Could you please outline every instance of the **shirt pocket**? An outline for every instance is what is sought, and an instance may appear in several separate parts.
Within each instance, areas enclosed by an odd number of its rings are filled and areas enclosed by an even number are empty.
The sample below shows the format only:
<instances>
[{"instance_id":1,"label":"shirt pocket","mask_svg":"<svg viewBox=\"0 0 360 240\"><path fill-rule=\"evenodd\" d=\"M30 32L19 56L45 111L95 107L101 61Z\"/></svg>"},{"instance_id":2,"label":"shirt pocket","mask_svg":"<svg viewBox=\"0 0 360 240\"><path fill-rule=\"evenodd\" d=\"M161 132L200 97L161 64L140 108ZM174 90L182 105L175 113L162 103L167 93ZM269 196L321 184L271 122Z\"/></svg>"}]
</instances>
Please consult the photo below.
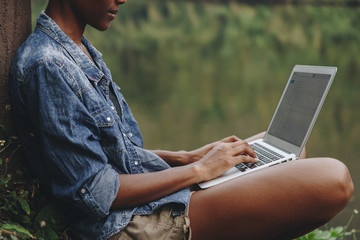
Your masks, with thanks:
<instances>
[{"instance_id":1,"label":"shirt pocket","mask_svg":"<svg viewBox=\"0 0 360 240\"><path fill-rule=\"evenodd\" d=\"M103 151L111 163L117 160L125 150L125 147L120 129L113 114L113 111L105 106L101 109L92 113L92 115L100 132L99 138L98 140L101 147Z\"/></svg>"},{"instance_id":2,"label":"shirt pocket","mask_svg":"<svg viewBox=\"0 0 360 240\"><path fill-rule=\"evenodd\" d=\"M105 107L101 109L93 112L91 113L94 118L97 125L97 126L101 128L106 127L110 127L114 126L115 122L115 119L112 114L110 110Z\"/></svg>"}]
</instances>

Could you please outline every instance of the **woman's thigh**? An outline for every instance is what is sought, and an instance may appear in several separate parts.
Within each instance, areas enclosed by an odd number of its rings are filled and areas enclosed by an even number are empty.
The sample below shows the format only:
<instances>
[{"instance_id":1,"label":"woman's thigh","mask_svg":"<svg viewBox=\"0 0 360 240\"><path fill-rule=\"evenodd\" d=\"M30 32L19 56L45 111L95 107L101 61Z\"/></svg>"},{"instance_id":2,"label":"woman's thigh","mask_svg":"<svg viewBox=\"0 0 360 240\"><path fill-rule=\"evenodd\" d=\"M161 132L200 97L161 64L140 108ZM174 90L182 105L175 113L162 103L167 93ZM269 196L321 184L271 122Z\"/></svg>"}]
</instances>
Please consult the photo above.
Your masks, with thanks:
<instances>
[{"instance_id":1,"label":"woman's thigh","mask_svg":"<svg viewBox=\"0 0 360 240\"><path fill-rule=\"evenodd\" d=\"M190 210L189 215L194 239L276 239L292 237L304 233L325 223L340 211L348 202L352 193L352 182L346 167L339 161L327 158L318 158L314 159L306 159L279 165L245 175L205 190L201 190L193 194L190 203Z\"/></svg>"}]
</instances>

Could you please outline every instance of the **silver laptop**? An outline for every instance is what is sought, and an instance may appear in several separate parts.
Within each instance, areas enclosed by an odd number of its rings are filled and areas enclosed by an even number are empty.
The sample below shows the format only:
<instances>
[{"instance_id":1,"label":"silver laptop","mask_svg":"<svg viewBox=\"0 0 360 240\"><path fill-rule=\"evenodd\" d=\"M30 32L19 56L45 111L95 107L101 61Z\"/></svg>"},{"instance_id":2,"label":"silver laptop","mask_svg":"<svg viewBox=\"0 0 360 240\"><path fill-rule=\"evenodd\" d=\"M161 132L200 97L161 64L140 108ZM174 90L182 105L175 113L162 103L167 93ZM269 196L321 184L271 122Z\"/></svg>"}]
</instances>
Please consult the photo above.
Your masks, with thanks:
<instances>
[{"instance_id":1,"label":"silver laptop","mask_svg":"<svg viewBox=\"0 0 360 240\"><path fill-rule=\"evenodd\" d=\"M300 65L296 65L293 69L266 133L263 139L256 140L250 143L254 150L259 160L257 163L242 163L237 165L229 170L221 176L212 180L199 183L200 188L207 188L229 180L267 167L297 159L305 145L331 85L337 71L337 67L310 66Z\"/></svg>"}]
</instances>

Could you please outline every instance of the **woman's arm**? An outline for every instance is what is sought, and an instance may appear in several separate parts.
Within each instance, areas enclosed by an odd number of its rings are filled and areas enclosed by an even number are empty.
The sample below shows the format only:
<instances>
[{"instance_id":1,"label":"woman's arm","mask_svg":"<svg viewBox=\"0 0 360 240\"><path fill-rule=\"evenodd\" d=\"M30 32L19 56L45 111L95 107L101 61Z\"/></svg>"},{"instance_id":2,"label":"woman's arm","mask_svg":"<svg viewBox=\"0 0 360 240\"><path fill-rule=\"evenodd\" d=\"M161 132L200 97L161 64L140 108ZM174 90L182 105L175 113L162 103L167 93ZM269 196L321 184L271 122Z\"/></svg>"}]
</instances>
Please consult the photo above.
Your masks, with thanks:
<instances>
[{"instance_id":1,"label":"woman's arm","mask_svg":"<svg viewBox=\"0 0 360 240\"><path fill-rule=\"evenodd\" d=\"M255 155L252 149L246 141L240 141L228 142L229 139L224 142L220 141L213 147L211 147L214 143L206 147L195 150L199 156L205 152L208 151L201 159L190 164L152 173L148 173L124 175L119 175L120 185L116 198L113 202L112 208L125 208L143 204L160 198L196 183L209 180L217 177L221 175L230 168L242 162L256 162Z\"/></svg>"},{"instance_id":2,"label":"woman's arm","mask_svg":"<svg viewBox=\"0 0 360 240\"><path fill-rule=\"evenodd\" d=\"M191 153L187 151L182 150L178 151L158 150L148 150L157 155L170 165L172 167L181 166L189 164L192 162L191 158Z\"/></svg>"},{"instance_id":3,"label":"woman's arm","mask_svg":"<svg viewBox=\"0 0 360 240\"><path fill-rule=\"evenodd\" d=\"M149 150L154 153L164 160L165 161L171 166L173 167L177 166L181 166L196 162L197 161L204 157L208 152L221 143L228 143L235 142L241 140L237 137L235 136L231 136L220 140L206 145L198 149L191 151L183 151L185 150L178 151L156 150Z\"/></svg>"}]
</instances>

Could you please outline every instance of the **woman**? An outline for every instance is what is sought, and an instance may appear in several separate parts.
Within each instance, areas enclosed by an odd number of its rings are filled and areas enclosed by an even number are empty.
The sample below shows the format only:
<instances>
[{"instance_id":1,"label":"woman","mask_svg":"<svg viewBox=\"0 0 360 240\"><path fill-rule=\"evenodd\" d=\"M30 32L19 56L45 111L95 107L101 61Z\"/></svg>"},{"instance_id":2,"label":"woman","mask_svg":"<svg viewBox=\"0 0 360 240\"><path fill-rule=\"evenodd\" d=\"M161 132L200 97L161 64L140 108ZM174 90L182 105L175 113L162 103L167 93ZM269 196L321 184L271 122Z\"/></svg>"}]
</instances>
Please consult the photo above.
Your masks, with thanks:
<instances>
[{"instance_id":1,"label":"woman","mask_svg":"<svg viewBox=\"0 0 360 240\"><path fill-rule=\"evenodd\" d=\"M307 159L277 166L238 178L205 190L194 191L194 184L218 177L231 167L242 162L257 162L256 155L247 142L263 135L258 135L244 141L232 136L190 152L182 151L176 152L157 150L149 151L142 148L142 138L137 124L116 84L112 81L110 72L102 60L101 55L83 36L85 27L89 25L101 31L108 29L115 18L119 7L127 0L49 0L47 8L39 17L35 31L19 49L12 65L10 85L12 103L20 137L26 140L24 147L31 171L40 179L43 191L65 203L74 236L83 239L290 239L301 235L327 222L345 207L352 194L353 186L347 168L339 161L327 158Z\"/></svg>"}]
</instances>

